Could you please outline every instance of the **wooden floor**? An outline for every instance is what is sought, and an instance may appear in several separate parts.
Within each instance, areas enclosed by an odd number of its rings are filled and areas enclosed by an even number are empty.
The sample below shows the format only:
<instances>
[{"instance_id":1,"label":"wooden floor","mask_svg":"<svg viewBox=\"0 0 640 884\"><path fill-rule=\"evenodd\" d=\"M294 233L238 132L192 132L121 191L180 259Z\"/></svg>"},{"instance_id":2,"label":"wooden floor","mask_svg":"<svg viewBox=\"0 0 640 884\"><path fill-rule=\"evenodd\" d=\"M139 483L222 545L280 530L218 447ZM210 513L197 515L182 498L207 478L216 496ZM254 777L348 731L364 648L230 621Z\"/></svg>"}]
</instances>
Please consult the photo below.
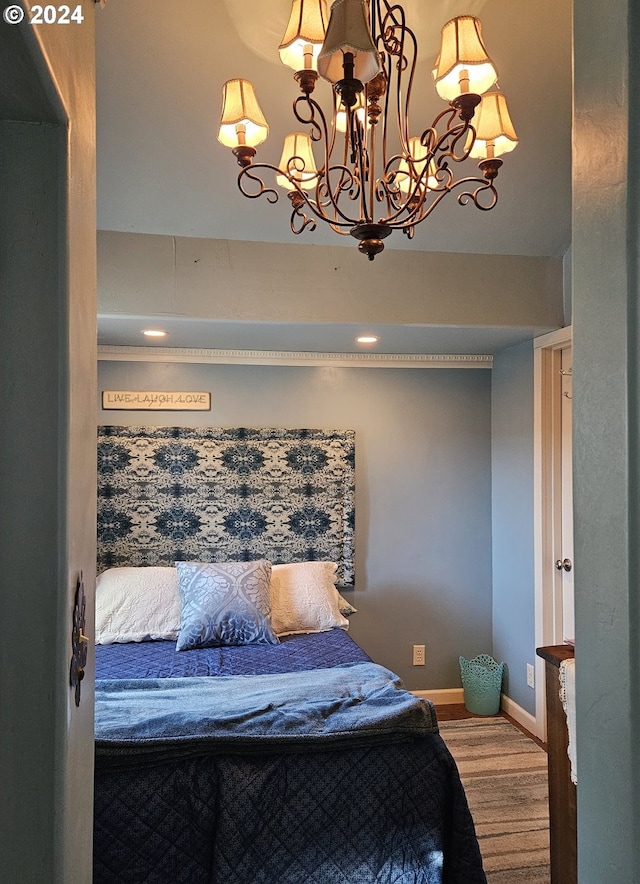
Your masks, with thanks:
<instances>
[{"instance_id":1,"label":"wooden floor","mask_svg":"<svg viewBox=\"0 0 640 884\"><path fill-rule=\"evenodd\" d=\"M436 705L436 709L438 720L442 722L462 719L482 717L470 712L466 709L465 704L458 704ZM507 720L540 746L546 751L547 749L546 744L533 735L525 728L509 715L502 711L496 714Z\"/></svg>"},{"instance_id":2,"label":"wooden floor","mask_svg":"<svg viewBox=\"0 0 640 884\"><path fill-rule=\"evenodd\" d=\"M436 705L437 716L440 721L444 721L457 720L476 717L473 713L469 712L463 704L449 704L445 705Z\"/></svg>"}]
</instances>

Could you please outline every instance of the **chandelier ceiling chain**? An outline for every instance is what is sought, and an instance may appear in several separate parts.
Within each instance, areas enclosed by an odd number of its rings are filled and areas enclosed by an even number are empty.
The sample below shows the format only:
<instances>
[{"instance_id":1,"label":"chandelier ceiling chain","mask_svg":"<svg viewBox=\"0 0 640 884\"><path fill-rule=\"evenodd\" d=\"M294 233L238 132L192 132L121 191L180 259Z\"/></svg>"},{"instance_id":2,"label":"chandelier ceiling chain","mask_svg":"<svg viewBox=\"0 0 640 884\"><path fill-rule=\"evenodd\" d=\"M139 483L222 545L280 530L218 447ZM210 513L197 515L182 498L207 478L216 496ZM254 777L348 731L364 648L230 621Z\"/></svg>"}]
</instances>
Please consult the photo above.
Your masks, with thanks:
<instances>
[{"instance_id":1,"label":"chandelier ceiling chain","mask_svg":"<svg viewBox=\"0 0 640 884\"><path fill-rule=\"evenodd\" d=\"M293 0L290 18L279 51L282 62L291 67L301 92L293 102L293 116L304 130L287 134L279 166L266 162L255 162L256 150L270 132L249 80L233 79L224 84L222 114L218 139L232 150L240 167L238 189L249 198L265 197L272 204L279 200L278 186L287 192L292 206L290 225L295 235L316 228L318 220L328 224L337 234L353 236L370 261L385 248L383 240L397 229L412 239L416 228L455 189L459 205L473 204L484 212L493 209L499 197L494 182L503 161L498 156L517 147L518 141L503 94L497 87L497 71L486 50L478 18L469 15L456 17L443 26L440 53L433 66L435 89L448 105L428 127L412 131L410 113L418 53L417 37L407 23L403 6L383 0L334 0L328 19L325 0ZM333 101L328 117L314 95L319 76L332 83ZM472 157L478 160L479 173L456 178L454 168ZM274 176L275 186L264 182Z\"/></svg>"}]
</instances>

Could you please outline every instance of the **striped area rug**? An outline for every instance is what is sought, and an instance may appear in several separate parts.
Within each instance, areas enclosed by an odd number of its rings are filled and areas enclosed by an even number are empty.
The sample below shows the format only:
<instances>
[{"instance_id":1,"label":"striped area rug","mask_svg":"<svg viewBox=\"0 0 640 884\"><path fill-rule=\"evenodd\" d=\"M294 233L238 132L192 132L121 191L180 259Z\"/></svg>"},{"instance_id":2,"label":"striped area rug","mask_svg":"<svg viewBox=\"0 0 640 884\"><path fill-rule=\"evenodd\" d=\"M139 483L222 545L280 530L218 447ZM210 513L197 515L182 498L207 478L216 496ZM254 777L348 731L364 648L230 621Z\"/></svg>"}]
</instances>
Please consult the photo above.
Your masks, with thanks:
<instances>
[{"instance_id":1,"label":"striped area rug","mask_svg":"<svg viewBox=\"0 0 640 884\"><path fill-rule=\"evenodd\" d=\"M457 763L474 820L489 884L549 884L549 830L547 776L547 755L536 743L502 717L492 717L440 722L440 732Z\"/></svg>"}]
</instances>

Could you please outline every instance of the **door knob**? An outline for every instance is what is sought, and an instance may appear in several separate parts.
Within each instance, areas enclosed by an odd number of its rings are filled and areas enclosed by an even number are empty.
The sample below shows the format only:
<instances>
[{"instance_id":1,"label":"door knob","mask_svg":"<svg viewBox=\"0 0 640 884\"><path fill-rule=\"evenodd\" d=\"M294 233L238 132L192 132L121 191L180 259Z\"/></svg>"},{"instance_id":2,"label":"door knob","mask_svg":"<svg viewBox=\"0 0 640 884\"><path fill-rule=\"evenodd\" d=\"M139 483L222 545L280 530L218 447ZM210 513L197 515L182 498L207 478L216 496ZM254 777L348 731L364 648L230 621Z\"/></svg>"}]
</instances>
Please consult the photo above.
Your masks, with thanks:
<instances>
[{"instance_id":1,"label":"door knob","mask_svg":"<svg viewBox=\"0 0 640 884\"><path fill-rule=\"evenodd\" d=\"M572 568L572 561L567 558L562 559L564 560L559 559L555 561L555 566L558 571L563 570L567 572L570 572Z\"/></svg>"}]
</instances>

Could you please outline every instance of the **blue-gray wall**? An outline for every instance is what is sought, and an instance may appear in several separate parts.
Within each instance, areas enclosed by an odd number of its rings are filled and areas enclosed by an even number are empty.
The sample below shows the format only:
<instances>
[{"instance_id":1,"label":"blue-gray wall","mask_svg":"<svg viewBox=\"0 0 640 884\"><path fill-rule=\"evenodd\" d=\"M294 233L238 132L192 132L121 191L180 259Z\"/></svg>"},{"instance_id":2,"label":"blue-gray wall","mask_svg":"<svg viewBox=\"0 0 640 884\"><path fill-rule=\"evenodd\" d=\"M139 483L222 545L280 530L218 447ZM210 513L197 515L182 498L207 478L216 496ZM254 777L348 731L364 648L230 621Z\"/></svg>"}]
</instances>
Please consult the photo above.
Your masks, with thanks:
<instances>
[{"instance_id":1,"label":"blue-gray wall","mask_svg":"<svg viewBox=\"0 0 640 884\"><path fill-rule=\"evenodd\" d=\"M640 113L637 88L640 84L640 4L635 0L585 1L574 4L574 81L573 243L572 254L573 304L574 551L576 618L576 678L578 809L578 877L581 884L636 884L640 878L640 243ZM605 120L607 137L603 138L595 130Z\"/></svg>"},{"instance_id":2,"label":"blue-gray wall","mask_svg":"<svg viewBox=\"0 0 640 884\"><path fill-rule=\"evenodd\" d=\"M92 637L95 554L95 442L93 434L96 381L96 309L94 3L84 0L82 27L0 27L0 398L3 407L0 422L0 621L4 630L0 650L0 877L8 884L86 884L92 877L93 667L90 655L82 688L82 704L77 708L70 682L72 615L78 577L83 574L87 600L87 634Z\"/></svg>"},{"instance_id":3,"label":"blue-gray wall","mask_svg":"<svg viewBox=\"0 0 640 884\"><path fill-rule=\"evenodd\" d=\"M529 713L535 716L535 693L526 683L526 663L535 664L534 603L534 565L533 386L533 347L531 341L503 351L495 356L492 374L492 546L493 568L493 651L496 659L505 662L504 690L510 698Z\"/></svg>"},{"instance_id":4,"label":"blue-gray wall","mask_svg":"<svg viewBox=\"0 0 640 884\"><path fill-rule=\"evenodd\" d=\"M486 370L344 368L104 362L99 365L99 389L211 391L212 412L181 413L100 412L99 423L138 425L189 425L348 428L356 430L357 501L356 506L356 589L350 596L359 611L352 619L352 635L374 659L398 673L410 689L449 688L460 685L458 655L471 657L481 652L491 653L491 444L490 414L491 372ZM412 644L426 644L426 667L412 667Z\"/></svg>"}]
</instances>

